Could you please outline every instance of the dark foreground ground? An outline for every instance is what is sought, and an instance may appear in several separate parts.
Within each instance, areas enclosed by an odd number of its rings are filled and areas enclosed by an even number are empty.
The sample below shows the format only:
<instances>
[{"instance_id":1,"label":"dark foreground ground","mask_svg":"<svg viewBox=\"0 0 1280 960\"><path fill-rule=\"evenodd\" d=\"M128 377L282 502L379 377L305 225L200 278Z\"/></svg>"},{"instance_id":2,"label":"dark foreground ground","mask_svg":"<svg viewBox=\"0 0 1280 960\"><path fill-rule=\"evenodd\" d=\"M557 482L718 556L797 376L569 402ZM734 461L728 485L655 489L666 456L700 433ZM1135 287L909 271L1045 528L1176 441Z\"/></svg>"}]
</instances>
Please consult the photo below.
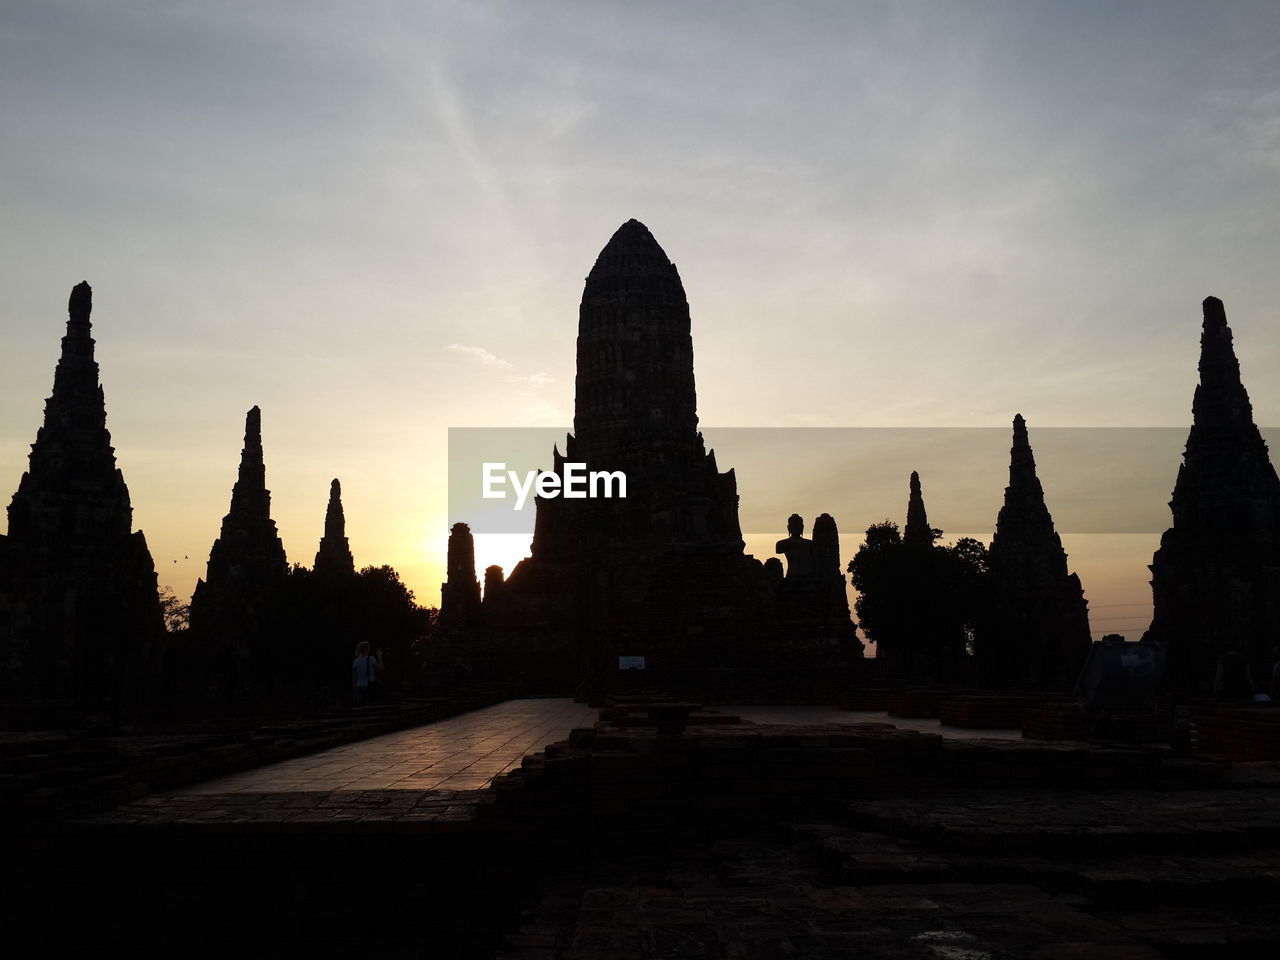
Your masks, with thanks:
<instances>
[{"instance_id":1,"label":"dark foreground ground","mask_svg":"<svg viewBox=\"0 0 1280 960\"><path fill-rule=\"evenodd\" d=\"M956 742L870 723L799 728L738 724L694 715L684 722L629 725L626 717L575 734L482 791L411 790L155 795L99 813L8 824L3 923L9 940L45 952L61 941L127 948L134 955L320 955L340 951L365 956L562 960L736 958L1118 958L1271 956L1280 944L1280 777L1274 764L1221 765L1174 760L1158 750L1080 745Z\"/></svg>"}]
</instances>

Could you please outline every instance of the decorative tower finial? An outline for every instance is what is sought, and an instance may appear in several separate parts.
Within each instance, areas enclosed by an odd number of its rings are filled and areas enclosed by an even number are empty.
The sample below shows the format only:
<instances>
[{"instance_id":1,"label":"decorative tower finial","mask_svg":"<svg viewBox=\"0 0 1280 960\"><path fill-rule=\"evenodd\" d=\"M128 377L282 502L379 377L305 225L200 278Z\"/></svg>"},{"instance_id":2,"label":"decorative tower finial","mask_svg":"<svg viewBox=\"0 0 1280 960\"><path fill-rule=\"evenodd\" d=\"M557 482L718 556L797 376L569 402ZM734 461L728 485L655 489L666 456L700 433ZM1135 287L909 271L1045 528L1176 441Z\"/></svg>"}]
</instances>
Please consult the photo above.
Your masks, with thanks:
<instances>
[{"instance_id":1,"label":"decorative tower finial","mask_svg":"<svg viewBox=\"0 0 1280 960\"><path fill-rule=\"evenodd\" d=\"M246 414L244 441L237 480L233 489L231 510L245 516L252 516L259 519L268 518L270 509L270 495L265 486L265 469L261 427L261 409L255 405Z\"/></svg>"},{"instance_id":2,"label":"decorative tower finial","mask_svg":"<svg viewBox=\"0 0 1280 960\"><path fill-rule=\"evenodd\" d=\"M1013 418L1013 432L1010 453L1009 482L1005 496L1006 505L1016 501L1027 505L1027 512L1035 514L1039 523L1041 514L1047 519L1048 512L1044 505L1042 485L1037 475L1034 457L1030 444L1025 420L1020 413Z\"/></svg>"},{"instance_id":3,"label":"decorative tower finial","mask_svg":"<svg viewBox=\"0 0 1280 960\"><path fill-rule=\"evenodd\" d=\"M254 556L268 561L269 566L287 568L282 547L276 533L275 523L270 518L270 494L265 485L265 469L260 408L255 405L246 414L244 439L237 477L233 488L229 512L223 526L223 539L228 533L228 520L232 523L233 539L253 545L251 551Z\"/></svg>"},{"instance_id":4,"label":"decorative tower finial","mask_svg":"<svg viewBox=\"0 0 1280 960\"><path fill-rule=\"evenodd\" d=\"M354 573L354 561L345 532L345 518L341 497L341 482L336 478L331 481L330 495L326 511L324 531L315 559L314 568L317 573L348 574Z\"/></svg>"},{"instance_id":5,"label":"decorative tower finial","mask_svg":"<svg viewBox=\"0 0 1280 960\"><path fill-rule=\"evenodd\" d=\"M1213 426L1247 434L1254 427L1251 404L1241 379L1239 363L1234 351L1232 334L1226 320L1223 302L1215 297L1208 297L1202 302L1203 322L1201 338L1201 352L1198 366L1199 380L1193 399L1193 423Z\"/></svg>"},{"instance_id":6,"label":"decorative tower finial","mask_svg":"<svg viewBox=\"0 0 1280 960\"><path fill-rule=\"evenodd\" d=\"M906 523L903 535L904 544L915 546L929 546L933 544L935 536L929 524L923 499L918 472L913 471L910 476L909 487L909 499Z\"/></svg>"},{"instance_id":7,"label":"decorative tower finial","mask_svg":"<svg viewBox=\"0 0 1280 960\"><path fill-rule=\"evenodd\" d=\"M345 536L345 518L341 498L341 485L338 477L331 480L330 497L326 511L325 530L326 536L331 535L341 537Z\"/></svg>"},{"instance_id":8,"label":"decorative tower finial","mask_svg":"<svg viewBox=\"0 0 1280 960\"><path fill-rule=\"evenodd\" d=\"M68 320L69 330L72 326L88 328L90 324L90 316L92 308L92 288L85 280L72 288L68 304Z\"/></svg>"}]
</instances>

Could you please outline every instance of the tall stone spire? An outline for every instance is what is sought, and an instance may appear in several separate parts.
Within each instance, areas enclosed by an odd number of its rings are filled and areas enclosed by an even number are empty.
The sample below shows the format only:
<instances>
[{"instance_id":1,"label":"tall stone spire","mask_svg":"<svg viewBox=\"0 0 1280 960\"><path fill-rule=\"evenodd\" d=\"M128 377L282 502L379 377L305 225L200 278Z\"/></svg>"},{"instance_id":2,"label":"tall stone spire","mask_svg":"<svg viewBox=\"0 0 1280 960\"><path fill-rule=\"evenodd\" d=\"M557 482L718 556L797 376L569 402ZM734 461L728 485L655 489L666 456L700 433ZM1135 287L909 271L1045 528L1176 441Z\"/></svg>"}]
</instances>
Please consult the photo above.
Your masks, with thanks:
<instances>
[{"instance_id":1,"label":"tall stone spire","mask_svg":"<svg viewBox=\"0 0 1280 960\"><path fill-rule=\"evenodd\" d=\"M1005 490L1004 502L997 519L997 528L993 543L1013 540L1025 542L1039 538L1054 541L1061 552L1061 543L1053 527L1051 516L1045 503L1042 485L1037 475L1034 457L1029 441L1025 421L1021 414L1016 414L1013 421L1013 438L1010 454L1009 483Z\"/></svg>"},{"instance_id":2,"label":"tall stone spire","mask_svg":"<svg viewBox=\"0 0 1280 960\"><path fill-rule=\"evenodd\" d=\"M1229 533L1261 543L1273 543L1280 539L1280 482L1253 417L1252 407L1241 376L1222 302L1213 296L1203 301L1203 326L1199 367L1200 379L1194 394L1192 425L1171 501L1175 527L1217 537Z\"/></svg>"},{"instance_id":3,"label":"tall stone spire","mask_svg":"<svg viewBox=\"0 0 1280 960\"><path fill-rule=\"evenodd\" d=\"M1043 496L1040 483L1036 475L1034 457L1030 446L1024 417L1019 412L1013 419L1013 435L1010 464L1010 489L1019 489L1043 501Z\"/></svg>"},{"instance_id":4,"label":"tall stone spire","mask_svg":"<svg viewBox=\"0 0 1280 960\"><path fill-rule=\"evenodd\" d=\"M1219 661L1229 652L1248 661L1256 684L1263 684L1270 673L1273 646L1280 635L1280 482L1253 417L1221 300L1211 296L1204 300L1199 377L1193 400L1193 421L1170 503L1174 523L1163 535L1151 565L1154 615L1148 638L1169 642L1169 671L1174 684L1189 692L1211 692Z\"/></svg>"},{"instance_id":5,"label":"tall stone spire","mask_svg":"<svg viewBox=\"0 0 1280 960\"><path fill-rule=\"evenodd\" d=\"M45 403L45 418L32 449L30 465L9 508L10 537L38 544L41 550L58 551L92 540L96 532L111 535L128 535L132 524L132 508L122 475L116 467L113 448L105 424L105 402L95 358L90 319L92 293L88 282L74 286L69 300L66 332L61 342L61 355L55 370L53 393ZM68 496L71 485L81 487L81 497ZM85 498L94 503L95 509L84 511ZM85 529L86 522L99 529Z\"/></svg>"},{"instance_id":6,"label":"tall stone spire","mask_svg":"<svg viewBox=\"0 0 1280 960\"><path fill-rule=\"evenodd\" d=\"M903 535L904 544L914 547L931 546L936 538L928 521L918 473L914 471L910 474L909 489L909 498L906 522Z\"/></svg>"},{"instance_id":7,"label":"tall stone spire","mask_svg":"<svg viewBox=\"0 0 1280 960\"><path fill-rule=\"evenodd\" d=\"M341 496L341 482L336 478L331 481L330 494L325 518L324 535L320 541L313 567L316 573L345 575L354 573L354 561L345 532L345 519Z\"/></svg>"},{"instance_id":8,"label":"tall stone spire","mask_svg":"<svg viewBox=\"0 0 1280 960\"><path fill-rule=\"evenodd\" d=\"M254 405L246 415L244 442L236 481L233 487L229 511L223 520L219 537L212 547L208 569L207 584L219 586L234 583L257 584L283 577L288 571L287 558L274 521L270 518L270 494L265 485L265 469L261 430L261 411Z\"/></svg>"},{"instance_id":9,"label":"tall stone spire","mask_svg":"<svg viewBox=\"0 0 1280 960\"><path fill-rule=\"evenodd\" d=\"M455 630L476 625L481 607L481 597L480 584L476 576L474 552L474 541L469 526L465 523L455 523L451 529L447 551L447 581L442 584L442 599L440 617L442 627L447 630Z\"/></svg>"},{"instance_id":10,"label":"tall stone spire","mask_svg":"<svg viewBox=\"0 0 1280 960\"><path fill-rule=\"evenodd\" d=\"M270 513L270 494L266 487L260 411L256 405L246 415L244 442L236 481L232 491L230 506L210 553L206 578L197 582L191 605L191 627L219 648L215 670L221 691L230 694L261 693L273 670L272 654L263 624L271 595L288 574L287 558Z\"/></svg>"},{"instance_id":11,"label":"tall stone spire","mask_svg":"<svg viewBox=\"0 0 1280 960\"><path fill-rule=\"evenodd\" d=\"M270 495L265 486L265 470L261 431L261 411L255 405L247 412L244 442L237 480L232 490L231 512L244 520L260 521L269 518L270 506Z\"/></svg>"},{"instance_id":12,"label":"tall stone spire","mask_svg":"<svg viewBox=\"0 0 1280 960\"><path fill-rule=\"evenodd\" d=\"M4 684L16 696L67 698L98 704L129 699L147 668L154 667L163 631L153 562L142 532L133 533L130 497L111 444L91 329L92 290L83 282L73 288L52 391L23 477L8 509L9 524L4 571L0 571L0 594L8 595L11 615L0 621Z\"/></svg>"},{"instance_id":13,"label":"tall stone spire","mask_svg":"<svg viewBox=\"0 0 1280 960\"><path fill-rule=\"evenodd\" d=\"M1009 478L988 556L991 590L991 616L981 627L975 648L984 680L995 685L1043 689L1066 689L1076 680L1091 643L1086 603L1078 576L1068 572L1067 557L1050 515L1037 472L1024 418L1019 414L1014 417Z\"/></svg>"}]
</instances>

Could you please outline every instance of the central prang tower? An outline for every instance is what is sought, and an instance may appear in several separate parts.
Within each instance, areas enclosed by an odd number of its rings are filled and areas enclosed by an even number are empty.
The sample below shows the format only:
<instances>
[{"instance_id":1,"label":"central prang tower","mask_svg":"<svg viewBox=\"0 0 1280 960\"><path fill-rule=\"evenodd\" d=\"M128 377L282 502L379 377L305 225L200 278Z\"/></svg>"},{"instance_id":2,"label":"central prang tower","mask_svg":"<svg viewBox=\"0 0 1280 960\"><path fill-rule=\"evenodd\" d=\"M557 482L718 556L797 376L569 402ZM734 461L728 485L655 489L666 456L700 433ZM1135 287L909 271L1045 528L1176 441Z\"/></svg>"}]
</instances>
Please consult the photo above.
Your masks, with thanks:
<instances>
[{"instance_id":1,"label":"central prang tower","mask_svg":"<svg viewBox=\"0 0 1280 960\"><path fill-rule=\"evenodd\" d=\"M566 438L565 453L553 452L555 472L562 473L564 461L585 463L588 470L621 470L627 477L627 497L622 500L539 500L532 556L556 560L576 555L662 554L672 551L742 555L743 543L738 520L738 496L734 471L720 473L698 430L689 306L678 272L647 228L634 219L621 226L601 252L587 279L579 314L574 432Z\"/></svg>"},{"instance_id":2,"label":"central prang tower","mask_svg":"<svg viewBox=\"0 0 1280 960\"><path fill-rule=\"evenodd\" d=\"M563 478L565 462L584 463L587 471L622 471L626 477L626 498L539 498L530 557L519 563L501 589L501 604L484 603L484 626L504 650L499 659L522 659L523 674L546 688L600 696L628 682L619 672L619 656L645 657L644 685L697 696L729 692L788 675L829 673L842 640L854 635L845 604L842 623L833 623L825 593L814 584L795 585L787 600L760 562L744 554L735 473L720 472L698 429L689 305L677 269L644 225L630 219L610 238L587 277L579 314L574 430L553 454L552 470Z\"/></svg>"}]
</instances>

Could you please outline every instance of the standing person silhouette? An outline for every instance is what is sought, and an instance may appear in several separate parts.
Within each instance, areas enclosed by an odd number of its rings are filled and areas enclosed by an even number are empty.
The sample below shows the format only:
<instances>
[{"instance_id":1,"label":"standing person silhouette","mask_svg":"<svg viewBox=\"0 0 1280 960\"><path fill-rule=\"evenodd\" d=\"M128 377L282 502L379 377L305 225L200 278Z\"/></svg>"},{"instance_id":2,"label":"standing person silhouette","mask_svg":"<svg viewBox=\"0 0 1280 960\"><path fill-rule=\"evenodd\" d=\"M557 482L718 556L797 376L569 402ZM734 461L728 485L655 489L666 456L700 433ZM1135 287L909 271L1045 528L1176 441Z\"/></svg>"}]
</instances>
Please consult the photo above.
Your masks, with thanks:
<instances>
[{"instance_id":1,"label":"standing person silhouette","mask_svg":"<svg viewBox=\"0 0 1280 960\"><path fill-rule=\"evenodd\" d=\"M370 655L370 644L366 641L361 641L356 648L352 668L352 680L355 706L359 707L367 705L371 701L380 665L376 657Z\"/></svg>"}]
</instances>

